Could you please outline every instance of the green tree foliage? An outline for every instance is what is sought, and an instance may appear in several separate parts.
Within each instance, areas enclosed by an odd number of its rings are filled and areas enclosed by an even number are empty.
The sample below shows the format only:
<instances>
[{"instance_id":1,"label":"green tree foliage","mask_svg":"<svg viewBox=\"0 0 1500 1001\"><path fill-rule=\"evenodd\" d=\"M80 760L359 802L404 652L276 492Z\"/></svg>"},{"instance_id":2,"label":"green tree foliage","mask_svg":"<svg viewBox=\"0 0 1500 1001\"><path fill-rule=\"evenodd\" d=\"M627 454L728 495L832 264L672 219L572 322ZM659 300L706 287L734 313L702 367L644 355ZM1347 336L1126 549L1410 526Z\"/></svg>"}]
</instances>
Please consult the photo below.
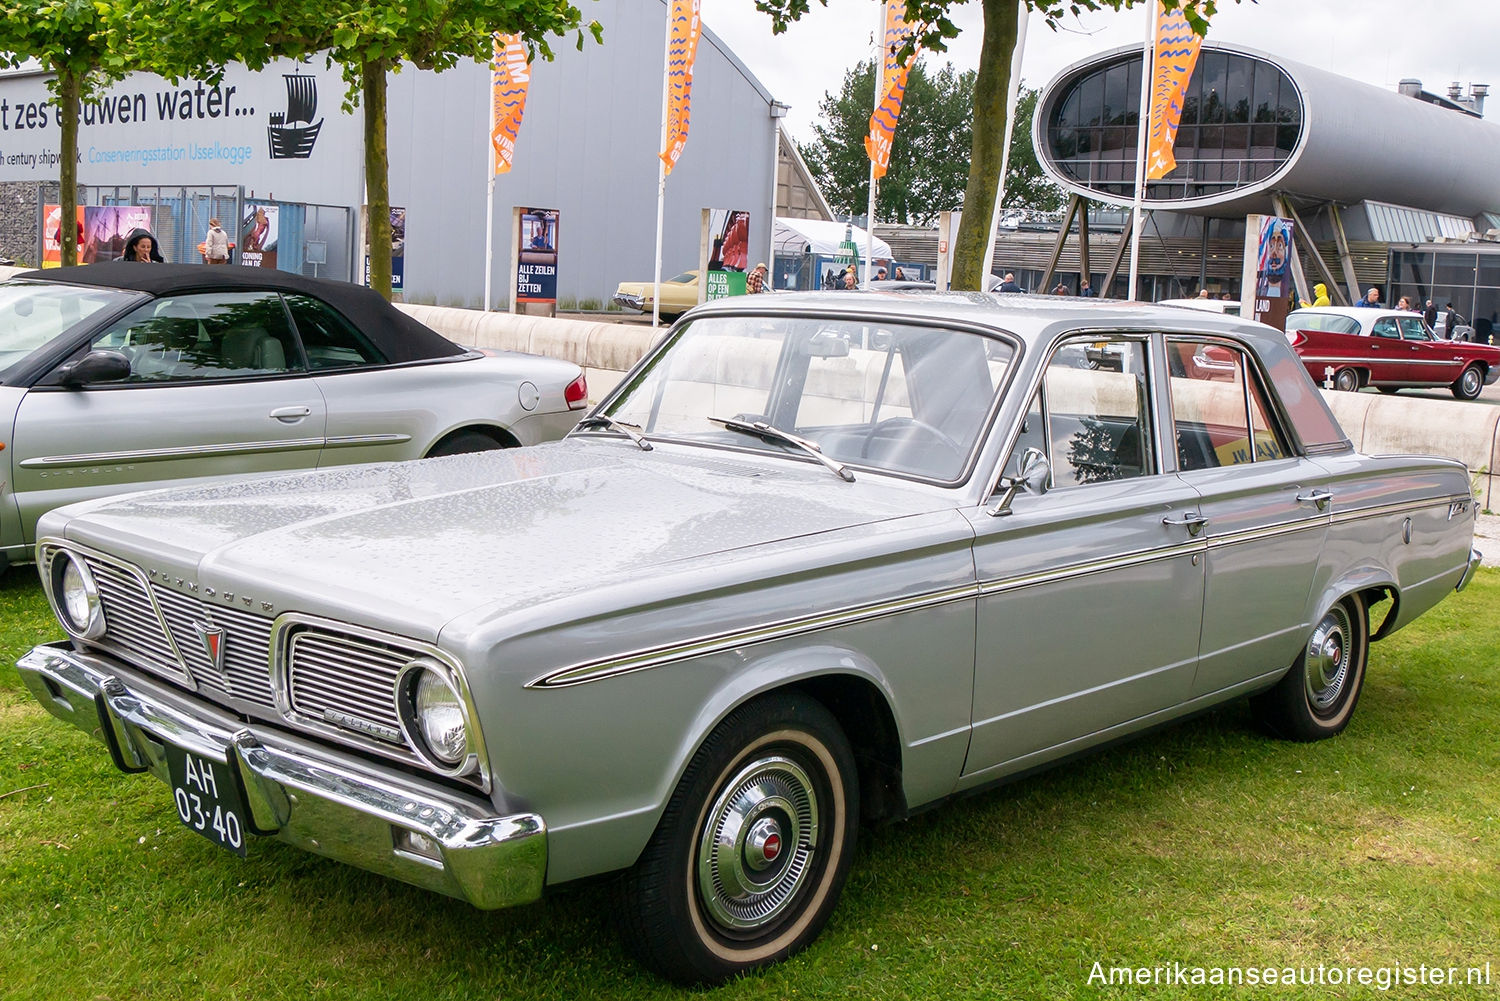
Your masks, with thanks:
<instances>
[{"instance_id":1,"label":"green tree foliage","mask_svg":"<svg viewBox=\"0 0 1500 1001\"><path fill-rule=\"evenodd\" d=\"M578 48L583 48L585 29L600 41L601 29L596 21L583 26L581 10L568 0L196 0L188 5L176 0L149 0L159 8L179 14L169 32L176 46L193 47L195 64L217 73L226 62L237 61L258 70L277 57L302 58L324 52L330 64L339 63L347 87L344 104L347 111L363 103L369 246L389 247L389 176L386 119L386 77L408 63L425 70L443 71L466 59L489 63L494 32L524 35L535 56L553 57L546 36L576 33ZM372 253L370 285L389 299L391 291L390 259L386 254Z\"/></svg>"},{"instance_id":2,"label":"green tree foliage","mask_svg":"<svg viewBox=\"0 0 1500 1001\"><path fill-rule=\"evenodd\" d=\"M33 58L55 76L48 83L61 133L60 142L61 263L68 266L78 262L77 228L71 221L76 217L77 199L78 126L82 100L134 69L143 68L139 60L139 26L127 19L129 0L0 0L0 66L13 67Z\"/></svg>"},{"instance_id":3,"label":"green tree foliage","mask_svg":"<svg viewBox=\"0 0 1500 1001\"><path fill-rule=\"evenodd\" d=\"M878 183L876 215L881 221L930 226L941 211L961 209L968 171L975 72L956 72L950 64L929 75L923 61L916 62L908 79L899 125L893 138L889 172ZM874 85L873 61L865 61L846 73L840 92L826 94L820 103L821 119L814 127L814 141L798 146L829 202L840 215L863 214L868 206L869 161L863 143L868 132ZM1039 92L1023 87L1007 176L1007 206L1053 210L1061 204L1061 191L1042 176L1031 141L1030 123Z\"/></svg>"},{"instance_id":4,"label":"green tree foliage","mask_svg":"<svg viewBox=\"0 0 1500 1001\"><path fill-rule=\"evenodd\" d=\"M984 252L990 238L989 227L999 175L1005 125L1009 115L1010 64L1018 36L1019 6L1016 0L981 0L984 18L972 116L970 170L964 197L965 210L954 246L953 288L982 289ZM902 54L909 54L914 46L942 52L959 31L947 13L968 0L906 0L905 21L917 27ZM1085 10L1126 9L1146 0L1020 0L1030 12L1040 14L1048 27L1056 31L1064 18ZM757 9L771 16L773 34L785 31L788 25L809 11L812 0L755 0ZM1217 0L1162 0L1167 9L1179 9L1200 35L1217 8Z\"/></svg>"}]
</instances>

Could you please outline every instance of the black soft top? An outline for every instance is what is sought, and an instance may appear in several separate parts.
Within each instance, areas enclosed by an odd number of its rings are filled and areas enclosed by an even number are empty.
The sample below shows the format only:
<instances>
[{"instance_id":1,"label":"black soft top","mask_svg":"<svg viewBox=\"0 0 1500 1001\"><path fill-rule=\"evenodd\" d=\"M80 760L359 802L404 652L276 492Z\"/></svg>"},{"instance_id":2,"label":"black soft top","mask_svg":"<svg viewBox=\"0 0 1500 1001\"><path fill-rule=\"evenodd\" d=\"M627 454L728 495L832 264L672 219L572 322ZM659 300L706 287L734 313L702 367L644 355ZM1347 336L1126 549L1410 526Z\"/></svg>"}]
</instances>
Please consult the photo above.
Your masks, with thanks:
<instances>
[{"instance_id":1,"label":"black soft top","mask_svg":"<svg viewBox=\"0 0 1500 1001\"><path fill-rule=\"evenodd\" d=\"M75 267L30 271L15 275L13 279L137 291L160 297L200 292L229 291L271 291L312 296L330 305L357 327L392 363L461 355L465 350L393 306L372 290L346 282L310 278L269 268L170 264L116 261Z\"/></svg>"}]
</instances>

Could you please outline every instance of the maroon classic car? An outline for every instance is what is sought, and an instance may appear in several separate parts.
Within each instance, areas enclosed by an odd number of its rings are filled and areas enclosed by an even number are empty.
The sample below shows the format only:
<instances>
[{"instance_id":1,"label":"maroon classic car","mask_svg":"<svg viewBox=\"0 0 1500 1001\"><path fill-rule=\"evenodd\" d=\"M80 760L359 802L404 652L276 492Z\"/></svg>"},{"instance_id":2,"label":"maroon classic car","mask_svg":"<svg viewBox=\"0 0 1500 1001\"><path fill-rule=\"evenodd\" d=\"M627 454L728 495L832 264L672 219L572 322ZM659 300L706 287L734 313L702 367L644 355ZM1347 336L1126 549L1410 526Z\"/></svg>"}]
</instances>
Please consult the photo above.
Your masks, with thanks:
<instances>
[{"instance_id":1,"label":"maroon classic car","mask_svg":"<svg viewBox=\"0 0 1500 1001\"><path fill-rule=\"evenodd\" d=\"M1476 399L1484 386L1500 379L1500 347L1436 338L1419 313L1375 308L1326 306L1298 309L1287 316L1287 337L1316 383L1351 392L1371 385L1388 394L1409 387L1447 387L1458 399Z\"/></svg>"}]
</instances>

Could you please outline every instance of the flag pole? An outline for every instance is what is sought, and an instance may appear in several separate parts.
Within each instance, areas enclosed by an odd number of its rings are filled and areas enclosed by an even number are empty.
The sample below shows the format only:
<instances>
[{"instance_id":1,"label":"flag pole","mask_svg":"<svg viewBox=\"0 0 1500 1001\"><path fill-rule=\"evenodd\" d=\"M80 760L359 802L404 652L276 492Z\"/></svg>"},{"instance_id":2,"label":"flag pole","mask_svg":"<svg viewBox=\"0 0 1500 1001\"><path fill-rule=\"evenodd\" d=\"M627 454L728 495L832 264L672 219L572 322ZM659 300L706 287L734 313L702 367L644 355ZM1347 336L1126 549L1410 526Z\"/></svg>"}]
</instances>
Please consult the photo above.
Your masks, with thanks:
<instances>
[{"instance_id":1,"label":"flag pole","mask_svg":"<svg viewBox=\"0 0 1500 1001\"><path fill-rule=\"evenodd\" d=\"M1136 160L1136 182L1133 202L1129 273L1129 285L1126 298L1132 300L1138 296L1139 243L1143 226L1143 208L1146 186L1146 158L1150 127L1151 93L1155 80L1155 46L1160 8L1159 0L1152 0L1147 18L1147 35L1143 50L1143 65L1140 107L1138 121L1138 146ZM1109 290L1104 290L1106 296Z\"/></svg>"},{"instance_id":2,"label":"flag pole","mask_svg":"<svg viewBox=\"0 0 1500 1001\"><path fill-rule=\"evenodd\" d=\"M664 221L664 206L666 179L666 162L658 156L658 195L653 293L652 326L658 328L660 321L660 308ZM667 147L667 132L671 35L673 11L670 0L664 0L665 16L665 34L663 64L663 77L660 139L659 148L664 152ZM706 282L707 276L700 273L699 282Z\"/></svg>"},{"instance_id":3,"label":"flag pole","mask_svg":"<svg viewBox=\"0 0 1500 1001\"><path fill-rule=\"evenodd\" d=\"M874 93L871 116L877 115L884 95L885 75L885 47L886 3L879 3L877 7L877 25L874 36L874 60L873 65ZM867 238L863 281L867 283L872 279L873 231L876 206L876 189L875 162L872 158L869 167L869 181L866 224Z\"/></svg>"},{"instance_id":4,"label":"flag pole","mask_svg":"<svg viewBox=\"0 0 1500 1001\"><path fill-rule=\"evenodd\" d=\"M492 35L491 48L491 61L488 66L487 102L489 109L489 161L486 208L484 292L484 312L490 311L492 303L493 237L493 213L496 170L496 153L494 145L494 134L496 126L495 103L495 42Z\"/></svg>"},{"instance_id":5,"label":"flag pole","mask_svg":"<svg viewBox=\"0 0 1500 1001\"><path fill-rule=\"evenodd\" d=\"M1018 2L1018 32L1011 65L1008 98L1008 113L1004 134L1001 165L991 220L983 257L981 282L986 285L993 269L994 249L1006 188L1009 156L1018 101L1020 73L1023 60L1028 21L1029 8L1025 0Z\"/></svg>"}]
</instances>

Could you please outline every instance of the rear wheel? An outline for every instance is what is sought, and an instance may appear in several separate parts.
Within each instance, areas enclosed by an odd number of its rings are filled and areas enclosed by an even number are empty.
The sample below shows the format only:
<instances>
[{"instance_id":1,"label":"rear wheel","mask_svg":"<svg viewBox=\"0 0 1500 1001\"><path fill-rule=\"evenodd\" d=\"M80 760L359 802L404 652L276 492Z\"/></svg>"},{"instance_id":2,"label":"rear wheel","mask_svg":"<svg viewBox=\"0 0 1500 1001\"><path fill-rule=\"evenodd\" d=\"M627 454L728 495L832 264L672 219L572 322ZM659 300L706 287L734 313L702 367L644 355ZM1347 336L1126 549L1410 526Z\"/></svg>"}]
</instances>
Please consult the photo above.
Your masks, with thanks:
<instances>
[{"instance_id":1,"label":"rear wheel","mask_svg":"<svg viewBox=\"0 0 1500 1001\"><path fill-rule=\"evenodd\" d=\"M848 742L834 717L817 701L799 694L779 694L740 707L719 724L692 759L641 858L622 881L622 935L644 964L683 984L713 984L791 955L815 939L833 910L847 874L857 831L859 794L856 768Z\"/></svg>"},{"instance_id":2,"label":"rear wheel","mask_svg":"<svg viewBox=\"0 0 1500 1001\"><path fill-rule=\"evenodd\" d=\"M1450 387L1452 393L1456 398L1464 400L1473 400L1479 397L1484 385L1484 375L1481 365L1473 364L1466 368Z\"/></svg>"},{"instance_id":3,"label":"rear wheel","mask_svg":"<svg viewBox=\"0 0 1500 1001\"><path fill-rule=\"evenodd\" d=\"M1356 370L1349 368L1339 369L1334 378L1334 386L1337 390L1349 392L1357 391L1360 387L1360 376Z\"/></svg>"},{"instance_id":4,"label":"rear wheel","mask_svg":"<svg viewBox=\"0 0 1500 1001\"><path fill-rule=\"evenodd\" d=\"M1291 740L1312 741L1334 736L1347 726L1358 700L1366 670L1369 644L1367 611L1359 595L1347 595L1327 611L1315 627L1296 663L1274 688L1252 700L1259 718L1278 735Z\"/></svg>"},{"instance_id":5,"label":"rear wheel","mask_svg":"<svg viewBox=\"0 0 1500 1001\"><path fill-rule=\"evenodd\" d=\"M428 453L428 457L436 457L457 455L499 449L507 446L488 435L477 431L461 431L438 442Z\"/></svg>"}]
</instances>

